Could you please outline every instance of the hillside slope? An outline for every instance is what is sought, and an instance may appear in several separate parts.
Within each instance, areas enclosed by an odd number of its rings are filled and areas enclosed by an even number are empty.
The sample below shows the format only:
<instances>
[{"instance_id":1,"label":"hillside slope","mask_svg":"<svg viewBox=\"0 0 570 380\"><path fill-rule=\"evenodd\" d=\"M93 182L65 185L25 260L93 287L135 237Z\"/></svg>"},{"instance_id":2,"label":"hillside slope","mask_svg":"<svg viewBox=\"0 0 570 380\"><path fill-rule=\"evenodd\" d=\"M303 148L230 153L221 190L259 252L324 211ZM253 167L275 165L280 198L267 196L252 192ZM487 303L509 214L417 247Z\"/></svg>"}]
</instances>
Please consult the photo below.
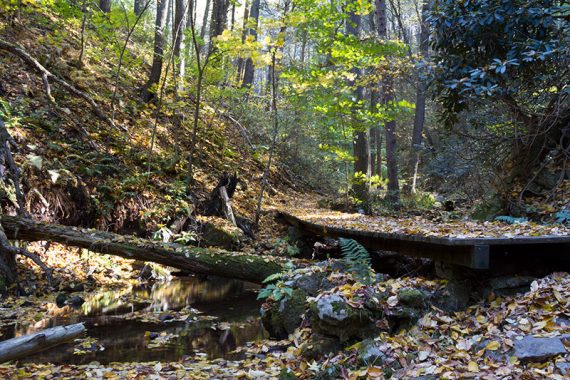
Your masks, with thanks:
<instances>
[{"instance_id":1,"label":"hillside slope","mask_svg":"<svg viewBox=\"0 0 570 380\"><path fill-rule=\"evenodd\" d=\"M208 103L203 107L196 158L195 184L190 195L186 194L186 157L191 138L192 96L183 92L180 101L174 102L171 89L166 86L165 99L158 115L154 147L150 150L157 105L141 103L138 89L143 85L149 68L149 58L136 42L130 42L125 59L137 60L124 65L119 77L113 127L96 116L86 102L52 81L51 92L58 106L51 105L40 76L22 60L9 52L0 50L0 114L20 148L16 160L23 172L23 185L28 208L36 218L75 225L92 226L117 232L143 234L192 210L200 199L204 198L223 172L236 172L241 179L234 203L241 215L251 216L254 211L266 159L265 154L253 151L245 139L247 131L232 118L224 117L228 111L221 111ZM52 73L90 95L105 115L112 116L111 104L117 61L116 54L105 47L105 39L90 38L86 42L85 55L82 66L76 64L82 46L78 25L63 21L45 8L27 9L25 16L15 21L0 15L0 39L20 46ZM268 197L269 202L281 199L295 186L282 170L273 170ZM3 207L8 210L12 208L9 195L3 198ZM176 127L174 112L181 119L180 127ZM121 33L115 33L115 38L125 38Z\"/></svg>"}]
</instances>

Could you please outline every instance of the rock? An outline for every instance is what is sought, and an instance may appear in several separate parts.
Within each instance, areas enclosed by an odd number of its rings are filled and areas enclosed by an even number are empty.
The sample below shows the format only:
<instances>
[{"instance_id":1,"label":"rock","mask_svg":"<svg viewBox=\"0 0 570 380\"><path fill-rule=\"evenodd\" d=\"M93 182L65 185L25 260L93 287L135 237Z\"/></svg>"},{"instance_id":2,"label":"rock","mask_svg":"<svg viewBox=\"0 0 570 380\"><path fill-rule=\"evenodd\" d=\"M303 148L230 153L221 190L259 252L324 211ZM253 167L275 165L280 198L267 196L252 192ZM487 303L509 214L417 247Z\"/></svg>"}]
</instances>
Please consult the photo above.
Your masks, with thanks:
<instances>
[{"instance_id":1,"label":"rock","mask_svg":"<svg viewBox=\"0 0 570 380\"><path fill-rule=\"evenodd\" d=\"M525 336L523 339L515 341L512 355L518 358L522 362L537 362L544 361L555 356L565 354L568 352L565 347L562 341L563 337L538 338L531 336Z\"/></svg>"},{"instance_id":2,"label":"rock","mask_svg":"<svg viewBox=\"0 0 570 380\"><path fill-rule=\"evenodd\" d=\"M305 306L307 294L303 289L293 289L291 297L287 297L274 304L268 309L262 307L261 312L261 318L263 326L268 332L272 338L279 339L285 339L302 323L302 317L305 312Z\"/></svg>"},{"instance_id":3,"label":"rock","mask_svg":"<svg viewBox=\"0 0 570 380\"><path fill-rule=\"evenodd\" d=\"M471 297L472 282L468 279L466 280L449 280L446 285L445 288L434 297L436 306L445 311L450 312L454 312L464 310L469 305Z\"/></svg>"},{"instance_id":4,"label":"rock","mask_svg":"<svg viewBox=\"0 0 570 380\"><path fill-rule=\"evenodd\" d=\"M75 308L77 308L81 306L85 301L82 297L78 296L74 296L67 299L66 304L67 304Z\"/></svg>"},{"instance_id":5,"label":"rock","mask_svg":"<svg viewBox=\"0 0 570 380\"><path fill-rule=\"evenodd\" d=\"M159 337L160 335L160 333L156 332L149 332L148 336L150 340L153 340Z\"/></svg>"},{"instance_id":6,"label":"rock","mask_svg":"<svg viewBox=\"0 0 570 380\"><path fill-rule=\"evenodd\" d=\"M482 350L485 350L483 354L485 358L489 358L496 362L504 362L508 360L508 355L507 355L499 350L492 350L486 349L487 345L492 341L489 339L484 339L472 345L471 351L475 354Z\"/></svg>"},{"instance_id":7,"label":"rock","mask_svg":"<svg viewBox=\"0 0 570 380\"><path fill-rule=\"evenodd\" d=\"M381 366L386 356L381 348L382 342L377 341L373 339L366 339L360 343L360 346L357 354L360 361L363 366Z\"/></svg>"},{"instance_id":8,"label":"rock","mask_svg":"<svg viewBox=\"0 0 570 380\"><path fill-rule=\"evenodd\" d=\"M500 277L493 278L488 281L488 286L492 292L500 296L512 296L516 294L527 292L530 288L530 284L537 278L530 276L502 276Z\"/></svg>"},{"instance_id":9,"label":"rock","mask_svg":"<svg viewBox=\"0 0 570 380\"><path fill-rule=\"evenodd\" d=\"M80 283L76 285L75 286L73 289L74 292L82 292L86 289L85 288L84 284Z\"/></svg>"},{"instance_id":10,"label":"rock","mask_svg":"<svg viewBox=\"0 0 570 380\"><path fill-rule=\"evenodd\" d=\"M301 354L304 358L308 360L312 360L317 359L322 356L339 351L342 347L339 339L335 337L328 336L317 333L313 333L310 337L308 341L304 342L301 347Z\"/></svg>"},{"instance_id":11,"label":"rock","mask_svg":"<svg viewBox=\"0 0 570 380\"><path fill-rule=\"evenodd\" d=\"M310 305L311 325L314 331L321 334L331 336L336 336L343 342L351 338L363 338L377 329L374 321L378 314L368 309L356 309L349 305L343 297L337 294L329 294L321 297Z\"/></svg>"},{"instance_id":12,"label":"rock","mask_svg":"<svg viewBox=\"0 0 570 380\"><path fill-rule=\"evenodd\" d=\"M557 362L555 365L558 370L560 371L561 375L570 375L570 363L566 362Z\"/></svg>"},{"instance_id":13,"label":"rock","mask_svg":"<svg viewBox=\"0 0 570 380\"><path fill-rule=\"evenodd\" d=\"M210 217L208 220L202 223L202 243L207 246L221 247L230 250L236 249L240 248L246 237L242 230L232 224L226 219Z\"/></svg>"},{"instance_id":14,"label":"rock","mask_svg":"<svg viewBox=\"0 0 570 380\"><path fill-rule=\"evenodd\" d=\"M425 308L426 304L426 295L422 291L415 289L409 288L405 288L407 289L402 289L398 291L397 295L399 303L405 306L411 307L412 308L421 309Z\"/></svg>"},{"instance_id":15,"label":"rock","mask_svg":"<svg viewBox=\"0 0 570 380\"><path fill-rule=\"evenodd\" d=\"M67 295L63 294L64 293L59 293L56 298L56 304L59 308L63 308L61 307L65 306L67 298Z\"/></svg>"},{"instance_id":16,"label":"rock","mask_svg":"<svg viewBox=\"0 0 570 380\"><path fill-rule=\"evenodd\" d=\"M304 274L297 278L293 279L291 286L294 288L298 288L306 292L310 296L315 296L319 293L323 291L328 290L334 286L326 279L325 273L319 272L312 272L314 273Z\"/></svg>"}]
</instances>

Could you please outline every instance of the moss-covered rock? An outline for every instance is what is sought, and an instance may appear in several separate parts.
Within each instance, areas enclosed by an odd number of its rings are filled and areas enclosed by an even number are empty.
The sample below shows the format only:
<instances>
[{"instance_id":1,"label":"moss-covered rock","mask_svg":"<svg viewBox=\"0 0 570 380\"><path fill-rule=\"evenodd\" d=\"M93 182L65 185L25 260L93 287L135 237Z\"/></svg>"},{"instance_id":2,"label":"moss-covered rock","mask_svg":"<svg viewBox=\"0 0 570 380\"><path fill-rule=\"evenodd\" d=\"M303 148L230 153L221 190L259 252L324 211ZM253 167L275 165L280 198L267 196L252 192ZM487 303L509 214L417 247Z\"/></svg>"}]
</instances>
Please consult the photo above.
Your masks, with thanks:
<instances>
[{"instance_id":1,"label":"moss-covered rock","mask_svg":"<svg viewBox=\"0 0 570 380\"><path fill-rule=\"evenodd\" d=\"M268 332L272 338L281 339L285 339L301 324L303 315L305 311L305 306L307 295L302 289L294 289L292 293L291 297L287 297L271 305L269 309L261 308L261 318L263 326Z\"/></svg>"},{"instance_id":2,"label":"moss-covered rock","mask_svg":"<svg viewBox=\"0 0 570 380\"><path fill-rule=\"evenodd\" d=\"M426 295L421 291L417 289L409 288L399 290L397 295L399 303L405 306L418 309L423 309L426 304Z\"/></svg>"},{"instance_id":3,"label":"moss-covered rock","mask_svg":"<svg viewBox=\"0 0 570 380\"><path fill-rule=\"evenodd\" d=\"M311 325L315 332L325 335L338 337L342 343L351 338L361 338L366 336L377 329L374 321L379 317L379 313L370 310L365 308L353 308L340 294L329 294L321 297L310 305Z\"/></svg>"}]
</instances>

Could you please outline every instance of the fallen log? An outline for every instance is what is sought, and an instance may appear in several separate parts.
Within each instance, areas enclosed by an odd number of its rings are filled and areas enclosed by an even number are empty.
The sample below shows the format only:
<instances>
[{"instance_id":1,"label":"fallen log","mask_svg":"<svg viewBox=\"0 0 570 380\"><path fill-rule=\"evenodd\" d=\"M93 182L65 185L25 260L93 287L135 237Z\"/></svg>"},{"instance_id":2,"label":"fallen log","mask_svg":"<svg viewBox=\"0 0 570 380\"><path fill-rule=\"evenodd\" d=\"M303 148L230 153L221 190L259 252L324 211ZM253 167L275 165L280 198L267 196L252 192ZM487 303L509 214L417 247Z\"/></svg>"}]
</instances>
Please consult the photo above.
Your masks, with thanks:
<instances>
[{"instance_id":1,"label":"fallen log","mask_svg":"<svg viewBox=\"0 0 570 380\"><path fill-rule=\"evenodd\" d=\"M189 247L177 244L157 242L126 235L121 235L97 230L44 223L21 217L1 215L0 222L3 226L8 238L16 240L33 241L52 241L64 244L88 249L95 252L115 255L130 259L153 262L198 274L219 276L260 283L268 276L283 270L284 261L279 259L209 248Z\"/></svg>"},{"instance_id":2,"label":"fallen log","mask_svg":"<svg viewBox=\"0 0 570 380\"><path fill-rule=\"evenodd\" d=\"M19 359L30 355L53 347L79 337L83 335L85 331L85 326L81 323L70 325L50 328L34 333L0 342L0 363Z\"/></svg>"}]
</instances>

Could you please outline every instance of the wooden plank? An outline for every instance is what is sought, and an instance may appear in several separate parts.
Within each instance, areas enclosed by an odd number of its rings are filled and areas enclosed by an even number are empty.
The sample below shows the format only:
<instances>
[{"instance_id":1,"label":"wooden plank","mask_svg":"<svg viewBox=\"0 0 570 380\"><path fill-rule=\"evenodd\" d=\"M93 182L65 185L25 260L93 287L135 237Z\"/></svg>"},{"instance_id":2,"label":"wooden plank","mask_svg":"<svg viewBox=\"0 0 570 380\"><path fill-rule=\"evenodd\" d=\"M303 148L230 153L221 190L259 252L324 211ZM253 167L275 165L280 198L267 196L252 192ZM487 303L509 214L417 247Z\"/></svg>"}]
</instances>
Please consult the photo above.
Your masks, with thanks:
<instances>
[{"instance_id":1,"label":"wooden plank","mask_svg":"<svg viewBox=\"0 0 570 380\"><path fill-rule=\"evenodd\" d=\"M295 216L285 212L281 212L282 217L291 224L300 224L307 228L318 229L324 231L333 231L353 234L356 236L366 236L374 238L393 239L431 243L454 246L461 245L467 246L484 245L502 245L525 244L566 243L570 244L570 236L554 235L532 236L517 236L501 238L467 238L445 237L428 236L420 235L411 235L373 231L366 231L344 228L326 226L303 220Z\"/></svg>"},{"instance_id":2,"label":"wooden plank","mask_svg":"<svg viewBox=\"0 0 570 380\"><path fill-rule=\"evenodd\" d=\"M562 236L522 237L504 238L460 238L430 237L419 235L409 235L357 230L323 225L303 220L295 216L281 212L286 221L304 231L317 235L336 238L341 237L354 239L370 250L394 251L409 256L426 258L476 269L489 269L491 264L491 255L503 252L517 252L547 249L552 252L570 255L570 236Z\"/></svg>"}]
</instances>

